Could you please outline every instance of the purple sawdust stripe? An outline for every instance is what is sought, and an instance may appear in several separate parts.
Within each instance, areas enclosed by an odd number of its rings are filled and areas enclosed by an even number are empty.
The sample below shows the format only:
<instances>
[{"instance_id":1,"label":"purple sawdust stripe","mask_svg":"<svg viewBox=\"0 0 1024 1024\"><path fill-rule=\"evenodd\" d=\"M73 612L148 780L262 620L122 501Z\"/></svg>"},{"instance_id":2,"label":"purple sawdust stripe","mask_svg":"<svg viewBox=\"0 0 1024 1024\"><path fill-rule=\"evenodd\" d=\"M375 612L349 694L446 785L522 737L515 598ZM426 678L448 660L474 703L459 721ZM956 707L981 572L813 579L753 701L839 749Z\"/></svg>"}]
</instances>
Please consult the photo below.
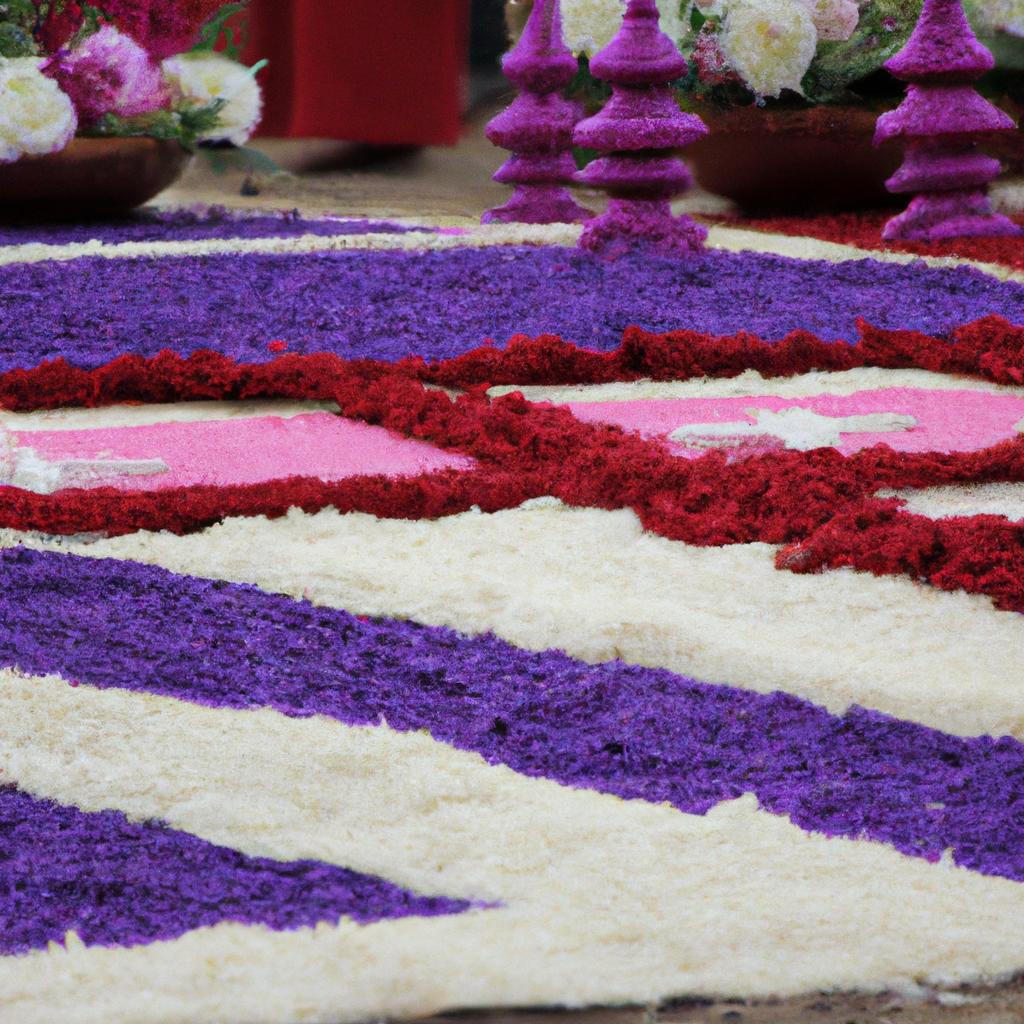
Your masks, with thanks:
<instances>
[{"instance_id":1,"label":"purple sawdust stripe","mask_svg":"<svg viewBox=\"0 0 1024 1024\"><path fill-rule=\"evenodd\" d=\"M75 931L86 945L130 945L173 939L193 929L230 921L264 925L279 930L337 922L343 915L364 923L390 918L458 913L468 908L467 902L413 895L381 879L315 861L282 862L250 857L157 824L135 824L114 810L92 813L34 798L9 786L0 788L0 955L14 955L45 947L51 941L63 942L67 930Z\"/></svg>"},{"instance_id":2,"label":"purple sawdust stripe","mask_svg":"<svg viewBox=\"0 0 1024 1024\"><path fill-rule=\"evenodd\" d=\"M297 211L259 214L240 213L221 207L210 207L201 209L163 210L147 209L116 219L90 223L10 224L0 226L0 245L15 245L37 243L60 245L98 240L105 243L175 241L233 238L288 237L310 234L321 236L358 235L373 233L406 233L413 230L432 232L431 228L413 228L382 220L315 218L304 218Z\"/></svg>"},{"instance_id":3,"label":"purple sawdust stripe","mask_svg":"<svg viewBox=\"0 0 1024 1024\"><path fill-rule=\"evenodd\" d=\"M859 708L837 717L799 698L704 684L671 673L614 662L592 666L555 651L529 653L489 635L469 639L450 630L388 620L370 621L240 585L187 577L135 563L12 549L0 554L0 663L33 674L53 673L98 687L123 687L219 707L271 707L291 716L325 715L353 725L385 722L399 731L426 729L437 739L529 775L701 813L724 800L752 791L767 810L786 815L807 831L882 841L909 855L935 860L950 847L958 864L985 873L1024 881L1024 745L1011 738L960 738Z\"/></svg>"},{"instance_id":4,"label":"purple sawdust stripe","mask_svg":"<svg viewBox=\"0 0 1024 1024\"><path fill-rule=\"evenodd\" d=\"M0 268L0 373L61 356L77 367L94 368L126 352L150 357L167 348L182 354L209 347L245 363L273 359L267 343L283 338L291 353L333 352L343 357L394 360L414 354L432 360L455 357L492 339L502 344L515 334L556 334L587 348L608 351L620 345L623 330L631 324L657 331L688 328L715 334L749 331L773 341L800 327L827 339L857 340L856 317L882 328L911 328L938 335L991 313L1024 324L1024 285L997 281L969 268L939 269L864 261L840 264L798 261L752 253L708 252L685 261L634 254L610 263L573 249L499 247L426 252L367 251L298 255L241 255L128 260L82 259L71 262L10 265Z\"/></svg>"}]
</instances>

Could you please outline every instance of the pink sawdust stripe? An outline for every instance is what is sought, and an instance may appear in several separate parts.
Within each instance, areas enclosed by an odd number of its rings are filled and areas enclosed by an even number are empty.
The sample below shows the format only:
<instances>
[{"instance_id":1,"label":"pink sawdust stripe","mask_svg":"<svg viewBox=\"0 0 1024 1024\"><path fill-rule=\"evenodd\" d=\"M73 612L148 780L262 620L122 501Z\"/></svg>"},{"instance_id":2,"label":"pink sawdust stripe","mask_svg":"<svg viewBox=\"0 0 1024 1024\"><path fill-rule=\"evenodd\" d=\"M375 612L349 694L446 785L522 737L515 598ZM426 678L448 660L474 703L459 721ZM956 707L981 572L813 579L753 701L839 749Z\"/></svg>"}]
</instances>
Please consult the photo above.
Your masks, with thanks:
<instances>
[{"instance_id":1,"label":"pink sawdust stripe","mask_svg":"<svg viewBox=\"0 0 1024 1024\"><path fill-rule=\"evenodd\" d=\"M882 442L898 451L913 452L941 451L945 452L981 450L1016 436L1015 426L1024 419L1024 398L966 390L941 391L918 389L889 388L843 396L825 395L788 399L766 396L707 399L659 399L568 404L574 416L586 422L613 424L649 437L666 437L679 427L697 424L756 423L749 410L762 409L774 411L799 407L834 418L889 413L913 417L917 425L907 430L844 433L837 449L846 455ZM701 454L699 449L675 442L672 447L686 458Z\"/></svg>"},{"instance_id":2,"label":"pink sawdust stripe","mask_svg":"<svg viewBox=\"0 0 1024 1024\"><path fill-rule=\"evenodd\" d=\"M445 452L427 443L406 438L384 428L350 420L325 411L285 418L273 416L230 420L161 423L142 426L84 430L15 432L19 445L32 448L45 459L162 460L168 467L168 472L104 479L103 483L129 490L153 490L202 484L248 484L300 475L331 481L362 475L413 476L446 468L467 469L474 465L473 459Z\"/></svg>"}]
</instances>

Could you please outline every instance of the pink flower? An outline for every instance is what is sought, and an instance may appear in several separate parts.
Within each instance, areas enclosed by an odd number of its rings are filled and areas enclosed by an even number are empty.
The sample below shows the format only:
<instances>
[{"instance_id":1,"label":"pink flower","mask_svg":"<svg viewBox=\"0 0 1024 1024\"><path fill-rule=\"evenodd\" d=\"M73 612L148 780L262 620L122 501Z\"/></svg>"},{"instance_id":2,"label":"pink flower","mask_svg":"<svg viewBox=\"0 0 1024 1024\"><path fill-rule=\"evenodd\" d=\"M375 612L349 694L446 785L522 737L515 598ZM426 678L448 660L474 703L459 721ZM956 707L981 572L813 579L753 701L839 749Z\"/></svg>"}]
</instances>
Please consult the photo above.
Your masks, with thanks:
<instances>
[{"instance_id":1,"label":"pink flower","mask_svg":"<svg viewBox=\"0 0 1024 1024\"><path fill-rule=\"evenodd\" d=\"M708 86L721 85L733 81L737 81L738 77L731 67L717 37L706 32L701 32L697 37L692 53L692 57L700 80Z\"/></svg>"},{"instance_id":2,"label":"pink flower","mask_svg":"<svg viewBox=\"0 0 1024 1024\"><path fill-rule=\"evenodd\" d=\"M126 117L147 113L167 105L170 99L160 70L145 49L132 39L111 26L105 26L70 52L61 53L52 59L46 71L71 98L82 124L93 123L108 112Z\"/></svg>"},{"instance_id":3,"label":"pink flower","mask_svg":"<svg viewBox=\"0 0 1024 1024\"><path fill-rule=\"evenodd\" d=\"M803 0L814 22L820 40L845 41L851 38L859 23L860 12L856 0Z\"/></svg>"}]
</instances>

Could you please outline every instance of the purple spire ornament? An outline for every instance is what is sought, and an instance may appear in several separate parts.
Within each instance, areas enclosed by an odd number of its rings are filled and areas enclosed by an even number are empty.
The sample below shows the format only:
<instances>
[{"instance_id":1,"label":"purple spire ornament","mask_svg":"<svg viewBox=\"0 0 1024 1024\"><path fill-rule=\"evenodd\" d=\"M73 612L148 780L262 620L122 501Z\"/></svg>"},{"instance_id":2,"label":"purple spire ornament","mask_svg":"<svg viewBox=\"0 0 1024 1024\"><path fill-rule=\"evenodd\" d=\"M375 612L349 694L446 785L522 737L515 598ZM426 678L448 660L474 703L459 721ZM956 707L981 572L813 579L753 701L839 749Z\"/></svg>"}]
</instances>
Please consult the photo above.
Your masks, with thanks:
<instances>
[{"instance_id":1,"label":"purple spire ornament","mask_svg":"<svg viewBox=\"0 0 1024 1024\"><path fill-rule=\"evenodd\" d=\"M598 114L578 124L573 135L574 144L607 154L591 163L577 175L577 181L606 190L610 196L607 211L587 224L579 245L614 256L639 246L650 246L663 251L687 254L702 250L708 231L686 216L672 216L670 200L693 186L689 168L672 153L674 149L689 145L708 133L701 118L680 111L670 84L685 73L688 65L674 43L659 27L659 12L654 0L629 0L622 24L615 38L590 61L591 74L610 83L613 95Z\"/></svg>"},{"instance_id":2,"label":"purple spire ornament","mask_svg":"<svg viewBox=\"0 0 1024 1024\"><path fill-rule=\"evenodd\" d=\"M994 133L1014 130L1014 121L978 93L972 84L995 65L992 54L977 40L964 14L961 0L925 0L922 14L906 46L884 65L894 76L909 83L903 103L897 109L882 115L876 124L875 145L900 137L906 144L904 165L885 183L892 193L916 193L905 212L887 223L882 234L886 240L933 241L955 237L1013 235L1020 233L1013 221L992 212L987 188L1000 172L1000 163L979 151L978 144Z\"/></svg>"},{"instance_id":3,"label":"purple spire ornament","mask_svg":"<svg viewBox=\"0 0 1024 1024\"><path fill-rule=\"evenodd\" d=\"M573 128L583 115L582 105L561 95L576 74L577 62L563 41L559 0L536 0L518 44L504 57L501 68L521 93L511 105L488 124L485 134L492 143L514 153L493 176L495 181L514 186L513 196L503 205L485 212L481 222L554 223L582 222L594 213L580 206L563 186L572 181L576 168L571 152Z\"/></svg>"}]
</instances>

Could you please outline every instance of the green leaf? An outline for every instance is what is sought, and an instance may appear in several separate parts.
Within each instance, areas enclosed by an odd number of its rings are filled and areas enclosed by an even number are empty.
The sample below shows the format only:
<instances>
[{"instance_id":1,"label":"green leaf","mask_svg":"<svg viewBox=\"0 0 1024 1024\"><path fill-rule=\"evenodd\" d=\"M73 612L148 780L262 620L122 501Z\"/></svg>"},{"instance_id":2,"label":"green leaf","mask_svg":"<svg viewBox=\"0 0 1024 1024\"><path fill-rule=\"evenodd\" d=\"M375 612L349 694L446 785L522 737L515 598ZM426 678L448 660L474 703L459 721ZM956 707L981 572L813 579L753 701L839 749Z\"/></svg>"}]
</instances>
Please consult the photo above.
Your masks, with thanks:
<instances>
[{"instance_id":1,"label":"green leaf","mask_svg":"<svg viewBox=\"0 0 1024 1024\"><path fill-rule=\"evenodd\" d=\"M124 118L111 113L106 114L92 125L80 133L91 136L131 137L146 136L163 139L175 139L179 137L180 130L177 118L171 111L160 111L130 118Z\"/></svg>"},{"instance_id":2,"label":"green leaf","mask_svg":"<svg viewBox=\"0 0 1024 1024\"><path fill-rule=\"evenodd\" d=\"M211 52L219 49L232 59L239 60L245 42L243 27L227 24L233 17L245 11L247 3L243 1L225 4L203 27L198 41L191 52Z\"/></svg>"},{"instance_id":3,"label":"green leaf","mask_svg":"<svg viewBox=\"0 0 1024 1024\"><path fill-rule=\"evenodd\" d=\"M102 23L108 20L105 14L93 5L87 4L81 5L84 16L83 24L76 38L78 42L86 36L91 35L98 31Z\"/></svg>"},{"instance_id":4,"label":"green leaf","mask_svg":"<svg viewBox=\"0 0 1024 1024\"><path fill-rule=\"evenodd\" d=\"M193 148L201 137L208 135L218 127L220 119L220 114L227 102L225 99L218 99L208 105L200 107L188 107L181 109L178 113L182 130L182 140L184 145Z\"/></svg>"},{"instance_id":5,"label":"green leaf","mask_svg":"<svg viewBox=\"0 0 1024 1024\"><path fill-rule=\"evenodd\" d=\"M185 107L178 110L163 110L128 118L123 118L113 114L107 114L81 134L93 136L132 137L148 137L177 140L184 148L193 150L197 147L201 136L207 135L217 127L220 113L226 101L218 100L204 107Z\"/></svg>"},{"instance_id":6,"label":"green leaf","mask_svg":"<svg viewBox=\"0 0 1024 1024\"><path fill-rule=\"evenodd\" d=\"M284 173L280 167L268 156L260 150L248 147L204 147L199 148L201 153L214 173L223 174L232 171L250 175L257 174L268 176Z\"/></svg>"}]
</instances>

